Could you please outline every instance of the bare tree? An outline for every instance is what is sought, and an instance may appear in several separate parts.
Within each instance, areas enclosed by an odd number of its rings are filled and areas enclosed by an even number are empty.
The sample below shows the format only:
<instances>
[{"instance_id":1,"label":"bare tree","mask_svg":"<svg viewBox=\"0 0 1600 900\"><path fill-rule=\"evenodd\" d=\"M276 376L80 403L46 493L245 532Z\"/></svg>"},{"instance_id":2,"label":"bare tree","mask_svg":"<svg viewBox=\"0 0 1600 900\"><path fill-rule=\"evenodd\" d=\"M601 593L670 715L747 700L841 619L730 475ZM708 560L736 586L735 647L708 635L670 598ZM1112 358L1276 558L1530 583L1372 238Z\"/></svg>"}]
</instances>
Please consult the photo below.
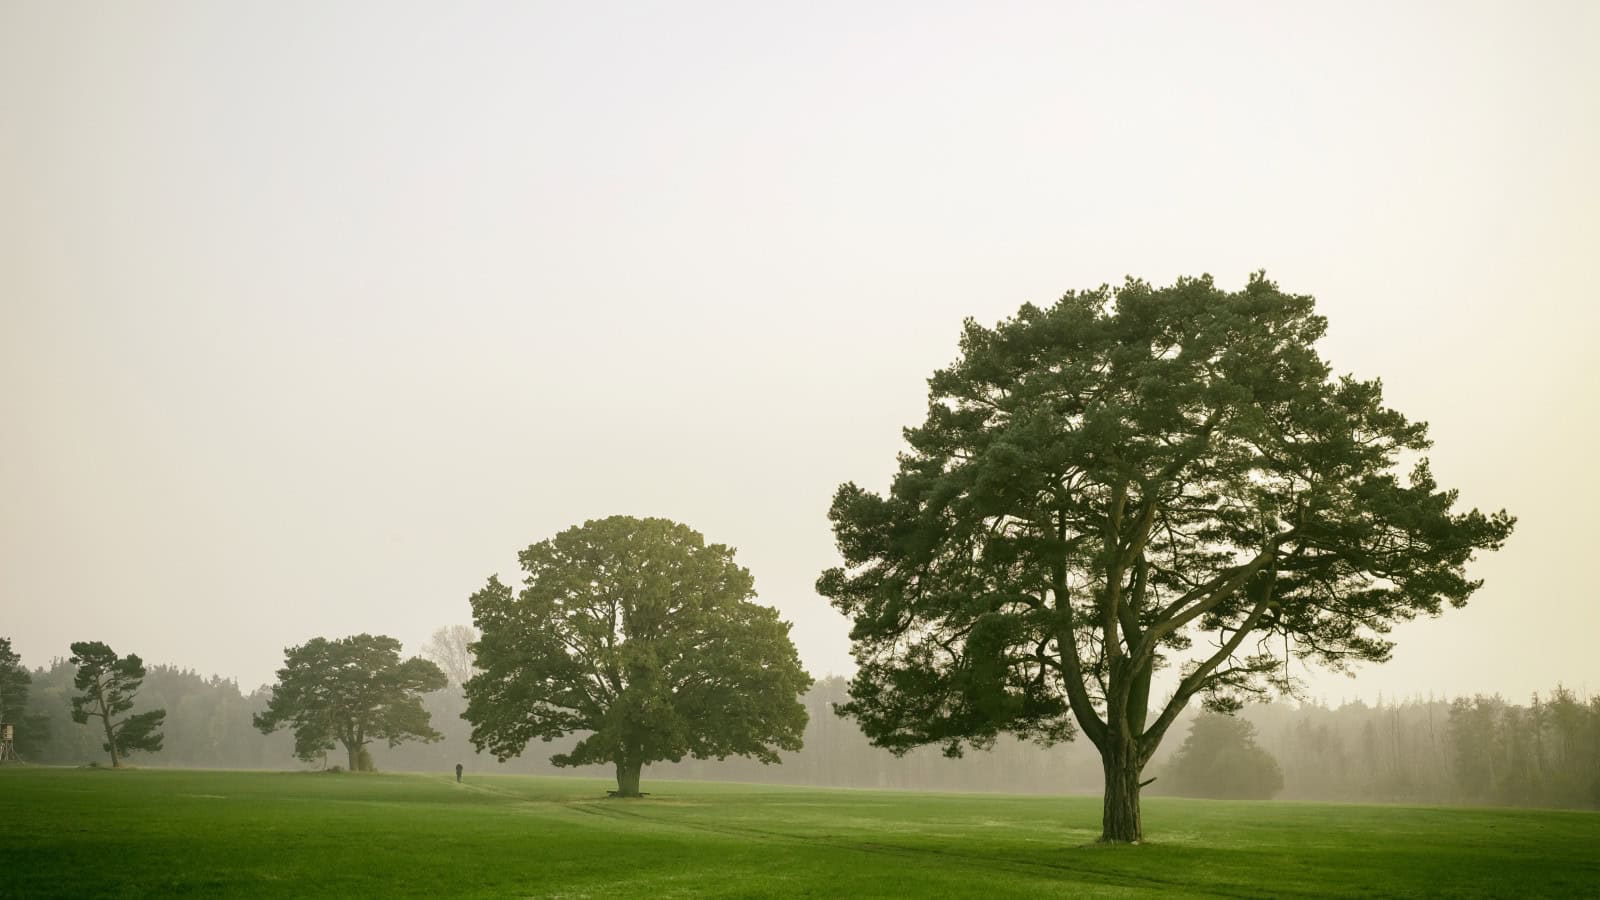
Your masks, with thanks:
<instances>
[{"instance_id":1,"label":"bare tree","mask_svg":"<svg viewBox=\"0 0 1600 900\"><path fill-rule=\"evenodd\" d=\"M469 645L478 640L480 635L476 628L466 625L451 625L437 629L422 649L423 656L435 662L445 673L452 686L460 687L478 671Z\"/></svg>"}]
</instances>

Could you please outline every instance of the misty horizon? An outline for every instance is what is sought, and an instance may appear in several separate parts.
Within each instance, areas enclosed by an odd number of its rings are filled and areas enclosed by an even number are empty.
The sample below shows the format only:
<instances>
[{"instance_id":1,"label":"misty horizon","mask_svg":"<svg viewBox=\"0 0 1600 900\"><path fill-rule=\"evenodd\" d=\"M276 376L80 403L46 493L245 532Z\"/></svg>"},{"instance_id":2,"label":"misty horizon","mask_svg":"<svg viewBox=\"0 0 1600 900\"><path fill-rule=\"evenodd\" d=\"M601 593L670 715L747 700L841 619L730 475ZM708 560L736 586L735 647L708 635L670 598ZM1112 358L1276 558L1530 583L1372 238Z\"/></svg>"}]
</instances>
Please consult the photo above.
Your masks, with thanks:
<instances>
[{"instance_id":1,"label":"misty horizon","mask_svg":"<svg viewBox=\"0 0 1600 900\"><path fill-rule=\"evenodd\" d=\"M492 573L514 579L516 551L572 525L613 514L669 517L735 548L815 675L852 672L846 621L812 587L837 558L825 511L839 483L884 488L906 427L922 419L928 375L955 358L962 319L992 324L1031 304L1133 275L1156 284L1208 272L1230 290L1262 268L1288 291L1313 294L1331 326L1320 348L1336 372L1382 378L1390 405L1431 425L1433 469L1466 508L1509 509L1521 520L1514 539L1467 570L1486 584L1465 608L1396 628L1394 660L1341 674L1295 671L1323 699L1499 694L1518 703L1561 682L1587 694L1600 679L1588 640L1600 624L1584 553L1600 488L1587 471L1600 366L1588 345L1600 316L1586 294L1600 198L1594 7L1559 3L1522 11L1438 3L1387 9L1180 8L1165 16L1048 7L916 15L906 9L708 7L706 14L471 6L440 13L363 3L313 11L187 6L184 17L13 3L0 9L0 355L0 493L0 591L14 648L35 668L81 639L254 686L270 682L286 648L320 635L391 634L413 654L436 627L470 621L466 599Z\"/></svg>"}]
</instances>

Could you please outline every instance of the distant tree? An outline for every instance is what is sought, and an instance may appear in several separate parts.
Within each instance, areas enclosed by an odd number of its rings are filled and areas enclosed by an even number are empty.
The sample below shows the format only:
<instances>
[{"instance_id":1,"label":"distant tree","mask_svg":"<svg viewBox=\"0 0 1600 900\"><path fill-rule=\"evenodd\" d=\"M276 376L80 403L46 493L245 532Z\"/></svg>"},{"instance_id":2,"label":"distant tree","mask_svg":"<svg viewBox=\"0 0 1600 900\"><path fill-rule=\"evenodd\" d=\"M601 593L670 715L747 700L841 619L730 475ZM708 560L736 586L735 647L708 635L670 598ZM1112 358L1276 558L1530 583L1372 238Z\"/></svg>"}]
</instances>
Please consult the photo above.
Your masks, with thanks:
<instances>
[{"instance_id":1,"label":"distant tree","mask_svg":"<svg viewBox=\"0 0 1600 900\"><path fill-rule=\"evenodd\" d=\"M30 688L32 676L13 649L9 638L0 638L0 723L9 723L15 727L15 751L25 758L32 758L33 753L47 742L50 731L50 722L47 716L33 711L30 705Z\"/></svg>"},{"instance_id":2,"label":"distant tree","mask_svg":"<svg viewBox=\"0 0 1600 900\"><path fill-rule=\"evenodd\" d=\"M1578 701L1576 693L1558 683L1545 706L1546 713L1545 722L1550 734L1546 743L1550 766L1550 795L1552 802L1565 805L1587 802L1591 784L1589 767L1600 761L1587 755L1590 725L1587 707Z\"/></svg>"},{"instance_id":3,"label":"distant tree","mask_svg":"<svg viewBox=\"0 0 1600 900\"><path fill-rule=\"evenodd\" d=\"M1284 758L1284 765L1292 767L1293 773L1285 780L1292 783L1307 797L1322 799L1344 799L1342 795L1348 780L1348 762L1345 745L1341 736L1324 721L1313 725L1312 716L1326 714L1326 709L1316 708L1309 711L1304 707L1289 739Z\"/></svg>"},{"instance_id":4,"label":"distant tree","mask_svg":"<svg viewBox=\"0 0 1600 900\"><path fill-rule=\"evenodd\" d=\"M1257 745L1255 725L1232 715L1204 712L1191 723L1189 733L1167 769L1165 791L1182 796L1230 799L1265 800L1274 796L1284 788L1284 773L1271 754Z\"/></svg>"},{"instance_id":5,"label":"distant tree","mask_svg":"<svg viewBox=\"0 0 1600 900\"><path fill-rule=\"evenodd\" d=\"M1461 798L1472 801L1502 801L1506 799L1506 787L1509 777L1507 734L1504 729L1508 704L1499 696L1476 695L1472 698L1458 698L1452 703L1448 719L1448 727L1452 748L1454 772Z\"/></svg>"},{"instance_id":6,"label":"distant tree","mask_svg":"<svg viewBox=\"0 0 1600 900\"><path fill-rule=\"evenodd\" d=\"M531 740L588 732L570 751L550 758L558 767L608 762L615 765L619 796L638 796L641 767L648 762L739 755L777 763L776 749L798 750L808 716L796 697L812 684L776 611L755 603L750 572L734 563L732 548L706 542L698 532L668 520L619 517L591 521L527 548L519 556L526 577L520 593L493 578L471 598L474 620L483 635L473 647L480 670L466 685L473 744L503 760L520 754Z\"/></svg>"},{"instance_id":7,"label":"distant tree","mask_svg":"<svg viewBox=\"0 0 1600 900\"><path fill-rule=\"evenodd\" d=\"M1479 584L1464 573L1475 551L1500 547L1514 525L1506 513L1452 512L1457 493L1438 487L1424 458L1426 427L1383 405L1380 382L1334 377L1313 346L1327 329L1309 297L1287 294L1258 274L1239 293L1220 290L1208 276L1157 289L1131 278L1122 288L1070 293L1048 309L1030 305L992 330L967 320L958 361L932 375L926 422L905 432L908 445L887 496L844 484L829 511L844 565L822 573L817 589L853 621L852 640L859 665L845 709L876 743L900 753L923 744L988 747L1002 731L1051 742L1083 732L1102 755L1105 782L1102 840L1122 842L1141 838L1140 773L1191 697L1225 711L1274 687L1283 688L1288 654L1338 667L1388 659L1392 624L1464 604ZM1152 675L1164 662L1180 665L1172 696L1151 706Z\"/></svg>"},{"instance_id":8,"label":"distant tree","mask_svg":"<svg viewBox=\"0 0 1600 900\"><path fill-rule=\"evenodd\" d=\"M1585 731L1582 754L1579 764L1579 768L1589 784L1587 801L1592 807L1600 807L1600 695L1590 697L1587 709L1588 726Z\"/></svg>"},{"instance_id":9,"label":"distant tree","mask_svg":"<svg viewBox=\"0 0 1600 900\"><path fill-rule=\"evenodd\" d=\"M78 667L73 686L81 693L71 698L72 720L79 724L87 724L90 717L101 719L106 739L102 748L110 754L113 767L120 767L122 758L136 751L154 752L161 751L163 736L160 730L167 714L163 708L121 718L116 718L131 709L146 673L142 660L134 653L121 658L107 645L101 642L75 642L70 645L73 655L68 662Z\"/></svg>"},{"instance_id":10,"label":"distant tree","mask_svg":"<svg viewBox=\"0 0 1600 900\"><path fill-rule=\"evenodd\" d=\"M422 654L437 664L445 673L451 684L458 687L465 684L476 671L471 646L479 637L478 631L470 626L457 624L438 628L423 647Z\"/></svg>"},{"instance_id":11,"label":"distant tree","mask_svg":"<svg viewBox=\"0 0 1600 900\"><path fill-rule=\"evenodd\" d=\"M320 637L285 651L285 666L278 671L266 711L253 717L254 725L265 734L287 725L293 728L296 756L310 762L339 743L346 749L349 769L358 771L372 768L366 746L373 740L384 739L391 748L406 740L434 741L440 739L420 701L421 694L446 687L446 677L436 664L420 657L400 660L401 642L384 635L361 634L333 641Z\"/></svg>"},{"instance_id":12,"label":"distant tree","mask_svg":"<svg viewBox=\"0 0 1600 900\"><path fill-rule=\"evenodd\" d=\"M20 722L25 713L31 677L26 668L22 665L20 656L12 650L12 641L8 638L0 637L0 722L11 723Z\"/></svg>"}]
</instances>

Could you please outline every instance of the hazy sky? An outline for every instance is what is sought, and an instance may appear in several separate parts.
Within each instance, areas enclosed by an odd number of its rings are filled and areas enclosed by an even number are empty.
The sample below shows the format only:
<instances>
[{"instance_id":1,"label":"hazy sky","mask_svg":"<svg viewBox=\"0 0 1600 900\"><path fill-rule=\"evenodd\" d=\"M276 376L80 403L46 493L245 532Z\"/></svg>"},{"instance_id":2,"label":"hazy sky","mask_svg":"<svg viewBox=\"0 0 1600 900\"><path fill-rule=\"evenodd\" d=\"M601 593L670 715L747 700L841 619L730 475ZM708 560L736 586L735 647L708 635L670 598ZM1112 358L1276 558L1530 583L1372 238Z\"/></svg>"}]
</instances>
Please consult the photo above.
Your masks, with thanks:
<instances>
[{"instance_id":1,"label":"hazy sky","mask_svg":"<svg viewBox=\"0 0 1600 900\"><path fill-rule=\"evenodd\" d=\"M1509 548L1474 567L1487 584L1468 609L1401 629L1393 663L1312 682L1324 697L1500 691L1519 701L1558 682L1600 692L1600 607L1594 582L1600 303L1600 3L1037 3L82 3L0 0L0 630L36 666L83 638L256 685L271 678L286 645L362 631L392 633L414 650L436 626L470 620L466 598L491 572L516 577L515 551L585 519L620 513L672 517L736 548L815 673L850 671L846 624L811 587L836 557L824 512L840 481L885 487L904 426L921 420L929 373L953 359L962 318L993 321L1077 287L1209 272L1231 288L1262 267L1287 290L1315 294L1332 330L1322 349L1337 370L1384 378L1390 404L1433 425L1435 473L1470 505L1513 511L1522 520Z\"/></svg>"}]
</instances>

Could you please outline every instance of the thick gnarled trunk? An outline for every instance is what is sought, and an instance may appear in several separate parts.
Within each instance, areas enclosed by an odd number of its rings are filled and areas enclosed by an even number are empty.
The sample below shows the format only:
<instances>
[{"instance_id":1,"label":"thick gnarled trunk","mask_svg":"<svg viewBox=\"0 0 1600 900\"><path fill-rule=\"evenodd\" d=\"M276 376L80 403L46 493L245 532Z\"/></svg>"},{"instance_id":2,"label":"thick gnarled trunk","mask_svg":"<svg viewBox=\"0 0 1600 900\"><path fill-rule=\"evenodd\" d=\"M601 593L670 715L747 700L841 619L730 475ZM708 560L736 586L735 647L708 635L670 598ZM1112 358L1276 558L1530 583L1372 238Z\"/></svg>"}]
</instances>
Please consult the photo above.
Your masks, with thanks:
<instances>
[{"instance_id":1,"label":"thick gnarled trunk","mask_svg":"<svg viewBox=\"0 0 1600 900\"><path fill-rule=\"evenodd\" d=\"M642 765L639 761L623 758L619 758L615 761L617 782L618 787L615 796L622 797L637 797L641 796L639 789Z\"/></svg>"},{"instance_id":2,"label":"thick gnarled trunk","mask_svg":"<svg viewBox=\"0 0 1600 900\"><path fill-rule=\"evenodd\" d=\"M1138 843L1142 838L1142 825L1140 807L1140 768L1137 753L1123 751L1103 753L1104 784L1103 829L1100 841L1104 843Z\"/></svg>"}]
</instances>

